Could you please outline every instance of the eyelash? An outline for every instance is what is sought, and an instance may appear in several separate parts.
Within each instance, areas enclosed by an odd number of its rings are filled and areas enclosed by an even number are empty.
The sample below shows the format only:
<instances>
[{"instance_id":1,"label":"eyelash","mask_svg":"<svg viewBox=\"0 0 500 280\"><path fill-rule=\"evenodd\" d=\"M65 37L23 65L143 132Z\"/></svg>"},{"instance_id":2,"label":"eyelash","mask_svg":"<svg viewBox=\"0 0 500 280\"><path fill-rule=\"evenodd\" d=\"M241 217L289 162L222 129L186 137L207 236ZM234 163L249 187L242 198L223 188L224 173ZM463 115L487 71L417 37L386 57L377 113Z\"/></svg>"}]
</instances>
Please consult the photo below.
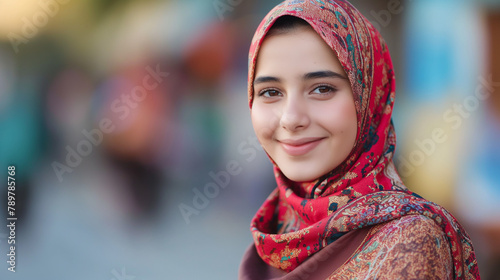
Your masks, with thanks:
<instances>
[{"instance_id":1,"label":"eyelash","mask_svg":"<svg viewBox=\"0 0 500 280\"><path fill-rule=\"evenodd\" d=\"M333 93L337 91L337 88L333 86L324 84L325 85L319 85L316 87L315 87L313 91L315 91L320 88L326 88L330 91L327 93L323 93L319 95L325 95L331 93Z\"/></svg>"},{"instance_id":2,"label":"eyelash","mask_svg":"<svg viewBox=\"0 0 500 280\"><path fill-rule=\"evenodd\" d=\"M330 85L323 84L325 85L319 85L314 88L312 92L313 92L319 89L320 88L326 88L330 91L327 93L321 93L318 95L326 95L330 93L333 93L337 91L337 88ZM278 89L272 88L266 88L268 89L261 90L258 94L259 97L261 97L266 93L271 91L275 91L279 93L281 93ZM269 98L271 97L266 97Z\"/></svg>"},{"instance_id":3,"label":"eyelash","mask_svg":"<svg viewBox=\"0 0 500 280\"><path fill-rule=\"evenodd\" d=\"M263 96L266 93L271 91L275 91L279 93L280 93L279 90L272 88L266 88L268 89L261 90L258 94L259 97Z\"/></svg>"}]
</instances>

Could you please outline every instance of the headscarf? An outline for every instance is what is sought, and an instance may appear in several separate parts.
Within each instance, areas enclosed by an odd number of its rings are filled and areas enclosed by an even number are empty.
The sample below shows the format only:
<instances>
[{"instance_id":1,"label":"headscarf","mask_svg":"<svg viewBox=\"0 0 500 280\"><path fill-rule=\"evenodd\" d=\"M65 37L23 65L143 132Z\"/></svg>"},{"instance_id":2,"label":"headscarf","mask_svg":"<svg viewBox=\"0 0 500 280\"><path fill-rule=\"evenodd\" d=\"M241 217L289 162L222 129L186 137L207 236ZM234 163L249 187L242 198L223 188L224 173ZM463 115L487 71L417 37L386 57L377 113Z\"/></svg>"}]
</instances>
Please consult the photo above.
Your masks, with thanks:
<instances>
[{"instance_id":1,"label":"headscarf","mask_svg":"<svg viewBox=\"0 0 500 280\"><path fill-rule=\"evenodd\" d=\"M443 208L407 190L399 177L392 160L396 142L394 127L391 118L395 95L395 79L389 51L379 32L349 2L338 0L289 0L283 2L270 11L260 24L253 38L249 54L248 96L251 109L253 100L253 83L258 51L268 31L279 17L289 15L304 19L335 52L350 82L353 92L357 117L357 135L355 144L349 156L334 170L312 182L301 183L292 181L285 177L277 165L273 162L277 186L258 211L251 222L251 230L257 252L264 262L274 267L290 272L312 255L350 231L396 219L406 215L424 215L434 220L443 230L448 238L453 258L455 278L460 279L479 279L477 264L470 238L453 216Z\"/></svg>"}]
</instances>

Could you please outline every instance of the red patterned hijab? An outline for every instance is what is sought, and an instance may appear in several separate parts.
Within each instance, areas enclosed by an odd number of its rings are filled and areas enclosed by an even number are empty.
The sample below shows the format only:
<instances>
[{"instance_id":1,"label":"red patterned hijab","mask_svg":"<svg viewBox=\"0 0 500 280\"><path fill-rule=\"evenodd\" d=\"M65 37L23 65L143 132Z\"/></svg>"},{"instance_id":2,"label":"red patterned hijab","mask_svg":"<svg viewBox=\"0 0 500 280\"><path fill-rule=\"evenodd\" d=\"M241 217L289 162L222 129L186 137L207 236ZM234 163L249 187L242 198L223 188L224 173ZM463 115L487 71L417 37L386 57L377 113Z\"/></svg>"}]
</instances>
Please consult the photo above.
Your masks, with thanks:
<instances>
[{"instance_id":1,"label":"red patterned hijab","mask_svg":"<svg viewBox=\"0 0 500 280\"><path fill-rule=\"evenodd\" d=\"M469 237L451 214L441 207L407 190L399 177L392 160L396 142L395 132L391 117L395 95L395 81L392 63L386 44L376 29L349 2L337 0L288 0L278 5L263 19L254 36L249 53L249 64L248 91L250 109L253 101L253 83L258 52L265 36L277 18L286 15L294 16L305 20L335 52L350 81L353 91L358 123L356 144L347 159L335 169L314 181L306 183L297 183L286 178L275 163L274 168L277 186L258 211L250 224L256 249L263 261L272 266L290 272L308 258L349 231L399 218L405 215L424 215L433 219L447 234L454 260L455 278L460 279L479 278L475 257Z\"/></svg>"}]
</instances>

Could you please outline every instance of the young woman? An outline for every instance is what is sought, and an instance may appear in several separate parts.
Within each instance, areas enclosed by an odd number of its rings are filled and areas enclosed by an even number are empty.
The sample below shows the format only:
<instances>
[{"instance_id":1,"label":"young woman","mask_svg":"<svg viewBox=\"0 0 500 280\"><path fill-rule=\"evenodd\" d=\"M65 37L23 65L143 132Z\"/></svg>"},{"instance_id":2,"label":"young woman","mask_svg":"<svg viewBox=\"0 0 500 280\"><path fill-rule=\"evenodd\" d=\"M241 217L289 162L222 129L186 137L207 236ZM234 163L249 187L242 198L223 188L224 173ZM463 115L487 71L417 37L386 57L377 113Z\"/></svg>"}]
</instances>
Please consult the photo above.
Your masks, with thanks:
<instances>
[{"instance_id":1,"label":"young woman","mask_svg":"<svg viewBox=\"0 0 500 280\"><path fill-rule=\"evenodd\" d=\"M257 137L273 163L277 187L259 209L250 226L255 241L245 254L240 269L239 279L479 279L477 264L470 238L453 216L440 206L426 200L408 190L401 181L392 161L396 140L391 117L395 94L395 83L391 59L386 45L377 30L349 2L338 0L288 0L275 7L264 19L256 31L249 53L249 100L252 121Z\"/></svg>"}]
</instances>

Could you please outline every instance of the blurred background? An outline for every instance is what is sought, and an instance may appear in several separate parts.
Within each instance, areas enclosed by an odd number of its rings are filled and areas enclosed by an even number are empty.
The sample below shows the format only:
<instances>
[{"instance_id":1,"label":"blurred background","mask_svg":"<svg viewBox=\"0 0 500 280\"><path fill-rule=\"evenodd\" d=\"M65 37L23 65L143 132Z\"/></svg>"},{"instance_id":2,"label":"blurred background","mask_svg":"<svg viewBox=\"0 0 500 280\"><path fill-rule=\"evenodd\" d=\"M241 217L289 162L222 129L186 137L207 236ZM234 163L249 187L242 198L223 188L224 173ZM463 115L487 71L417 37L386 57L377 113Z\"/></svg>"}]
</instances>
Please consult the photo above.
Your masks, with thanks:
<instances>
[{"instance_id":1,"label":"blurred background","mask_svg":"<svg viewBox=\"0 0 500 280\"><path fill-rule=\"evenodd\" d=\"M163 279L236 279L239 263L245 250L252 242L248 226L252 217L274 186L271 164L257 142L251 126L246 94L247 54L253 33L266 13L281 1L259 0L86 0L0 0L0 180L5 187L1 187L0 216L7 225L7 167L16 166L16 273L8 272L9 232L6 226L0 227L1 279L150 280ZM432 0L407 1L387 0L366 1L352 0L353 4L378 28L388 43L395 66L397 82L397 96L394 117L398 139L395 161L408 187L425 197L446 207L460 220L472 237L483 279L500 279L500 51L500 1Z\"/></svg>"}]
</instances>

